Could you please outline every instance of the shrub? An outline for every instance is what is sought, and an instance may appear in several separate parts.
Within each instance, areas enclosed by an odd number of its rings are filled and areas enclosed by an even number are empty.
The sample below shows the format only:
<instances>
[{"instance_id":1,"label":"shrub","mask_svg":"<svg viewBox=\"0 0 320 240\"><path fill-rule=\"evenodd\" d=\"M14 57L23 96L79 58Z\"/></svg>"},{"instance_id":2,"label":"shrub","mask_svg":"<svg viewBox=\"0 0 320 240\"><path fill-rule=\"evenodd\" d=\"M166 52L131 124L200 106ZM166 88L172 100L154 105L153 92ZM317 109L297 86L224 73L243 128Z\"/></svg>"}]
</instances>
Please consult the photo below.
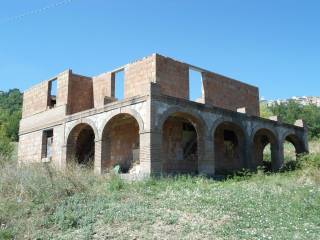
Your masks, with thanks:
<instances>
[{"instance_id":1,"label":"shrub","mask_svg":"<svg viewBox=\"0 0 320 240\"><path fill-rule=\"evenodd\" d=\"M320 169L320 154L315 153L311 153L311 154L301 156L299 159L299 165L302 167L308 167Z\"/></svg>"},{"instance_id":2,"label":"shrub","mask_svg":"<svg viewBox=\"0 0 320 240\"><path fill-rule=\"evenodd\" d=\"M118 191L122 190L125 186L125 182L124 181L119 175L120 174L112 174L110 178L108 184L109 182L109 187L110 191Z\"/></svg>"},{"instance_id":3,"label":"shrub","mask_svg":"<svg viewBox=\"0 0 320 240\"><path fill-rule=\"evenodd\" d=\"M2 165L9 160L10 160L13 152L13 147L11 143L9 138L5 135L3 128L0 125L0 165Z\"/></svg>"}]
</instances>

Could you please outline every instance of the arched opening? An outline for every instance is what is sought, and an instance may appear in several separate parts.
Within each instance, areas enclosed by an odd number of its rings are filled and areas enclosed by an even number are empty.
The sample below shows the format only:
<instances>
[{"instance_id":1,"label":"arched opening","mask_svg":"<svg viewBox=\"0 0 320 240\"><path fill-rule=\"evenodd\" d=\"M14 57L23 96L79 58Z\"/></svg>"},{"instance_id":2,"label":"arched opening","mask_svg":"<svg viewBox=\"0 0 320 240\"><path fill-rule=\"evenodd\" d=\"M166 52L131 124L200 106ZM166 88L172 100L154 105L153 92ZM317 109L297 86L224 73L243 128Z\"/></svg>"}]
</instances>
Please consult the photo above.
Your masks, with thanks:
<instances>
[{"instance_id":1,"label":"arched opening","mask_svg":"<svg viewBox=\"0 0 320 240\"><path fill-rule=\"evenodd\" d=\"M90 125L82 123L72 129L68 137L67 144L67 164L74 163L79 164L88 167L92 168L94 164L95 146L95 135L94 131Z\"/></svg>"},{"instance_id":2,"label":"arched opening","mask_svg":"<svg viewBox=\"0 0 320 240\"><path fill-rule=\"evenodd\" d=\"M215 130L214 135L215 162L216 174L224 174L236 171L241 169L245 167L244 147L245 137L244 133L240 126L234 123L230 122L224 122L219 124Z\"/></svg>"},{"instance_id":3,"label":"arched opening","mask_svg":"<svg viewBox=\"0 0 320 240\"><path fill-rule=\"evenodd\" d=\"M290 135L286 136L285 140L283 144L284 156L284 169L289 169L287 170L294 169L295 167L298 159L301 154L306 152L305 148L304 150L304 145L302 141L301 142L297 135L292 134L288 134Z\"/></svg>"},{"instance_id":4,"label":"arched opening","mask_svg":"<svg viewBox=\"0 0 320 240\"><path fill-rule=\"evenodd\" d=\"M164 173L171 174L176 174L180 173L185 174L194 174L198 173L199 143L199 136L196 129L196 119L192 116L182 113L176 113L169 116L164 123L162 127L162 148L163 156L162 169Z\"/></svg>"},{"instance_id":5,"label":"arched opening","mask_svg":"<svg viewBox=\"0 0 320 240\"><path fill-rule=\"evenodd\" d=\"M277 168L276 149L276 137L270 130L266 129L260 129L255 133L253 141L253 158L254 156L253 163L254 167L262 166L266 171L270 171L275 169Z\"/></svg>"},{"instance_id":6,"label":"arched opening","mask_svg":"<svg viewBox=\"0 0 320 240\"><path fill-rule=\"evenodd\" d=\"M119 114L109 120L104 129L102 137L102 158L101 158L103 170L108 170L112 169L116 167L119 168L120 173L138 173L140 168L139 151L140 144L139 135L139 125L137 121L134 117L129 114Z\"/></svg>"}]
</instances>

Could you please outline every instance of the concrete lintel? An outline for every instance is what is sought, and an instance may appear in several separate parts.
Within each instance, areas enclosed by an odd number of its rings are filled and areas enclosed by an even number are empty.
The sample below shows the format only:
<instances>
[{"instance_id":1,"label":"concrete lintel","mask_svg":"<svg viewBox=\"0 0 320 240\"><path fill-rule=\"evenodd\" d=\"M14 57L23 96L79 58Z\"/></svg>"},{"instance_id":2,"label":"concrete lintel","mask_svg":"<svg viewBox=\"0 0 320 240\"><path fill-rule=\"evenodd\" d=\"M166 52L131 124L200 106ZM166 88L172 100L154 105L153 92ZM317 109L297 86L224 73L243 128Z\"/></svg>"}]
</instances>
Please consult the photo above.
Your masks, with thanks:
<instances>
[{"instance_id":1,"label":"concrete lintel","mask_svg":"<svg viewBox=\"0 0 320 240\"><path fill-rule=\"evenodd\" d=\"M280 120L279 116L270 116L269 119L270 120L278 122L281 122L281 118Z\"/></svg>"},{"instance_id":2,"label":"concrete lintel","mask_svg":"<svg viewBox=\"0 0 320 240\"><path fill-rule=\"evenodd\" d=\"M246 107L241 107L243 108L237 108L237 112L240 113L246 114L247 112Z\"/></svg>"},{"instance_id":3,"label":"concrete lintel","mask_svg":"<svg viewBox=\"0 0 320 240\"><path fill-rule=\"evenodd\" d=\"M295 121L294 125L300 127L304 127L302 128L306 127L304 120L300 119L299 119Z\"/></svg>"}]
</instances>

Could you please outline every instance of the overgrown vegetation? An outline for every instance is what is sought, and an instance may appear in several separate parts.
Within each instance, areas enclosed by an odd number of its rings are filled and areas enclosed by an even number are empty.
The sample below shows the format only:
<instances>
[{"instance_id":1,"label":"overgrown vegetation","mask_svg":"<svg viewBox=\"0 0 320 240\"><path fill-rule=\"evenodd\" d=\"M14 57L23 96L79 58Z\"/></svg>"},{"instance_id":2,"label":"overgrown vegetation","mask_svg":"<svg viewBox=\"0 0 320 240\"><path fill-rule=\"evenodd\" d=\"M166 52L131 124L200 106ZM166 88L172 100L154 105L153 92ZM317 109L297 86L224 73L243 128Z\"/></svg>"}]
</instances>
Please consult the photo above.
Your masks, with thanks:
<instances>
[{"instance_id":1,"label":"overgrown vegetation","mask_svg":"<svg viewBox=\"0 0 320 240\"><path fill-rule=\"evenodd\" d=\"M143 181L133 182L124 181L117 175L97 176L87 169L74 167L65 172L59 172L49 165L16 166L8 163L0 169L0 239L310 239L318 239L320 232L320 145L314 141L311 145L311 155L302 157L298 168L294 171L279 173L246 173L241 176L231 177L223 181L217 181L201 177L182 176L171 178L147 179Z\"/></svg>"}]
</instances>

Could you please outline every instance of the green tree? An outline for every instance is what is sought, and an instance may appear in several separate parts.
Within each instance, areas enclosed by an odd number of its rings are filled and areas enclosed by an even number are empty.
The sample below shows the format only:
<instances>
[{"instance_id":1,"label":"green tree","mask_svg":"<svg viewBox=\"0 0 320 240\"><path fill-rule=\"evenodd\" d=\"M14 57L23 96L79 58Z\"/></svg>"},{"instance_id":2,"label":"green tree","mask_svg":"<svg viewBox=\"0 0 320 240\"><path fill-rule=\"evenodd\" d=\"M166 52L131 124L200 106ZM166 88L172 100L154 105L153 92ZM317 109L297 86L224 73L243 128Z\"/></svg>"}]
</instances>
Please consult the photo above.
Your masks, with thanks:
<instances>
[{"instance_id":1,"label":"green tree","mask_svg":"<svg viewBox=\"0 0 320 240\"><path fill-rule=\"evenodd\" d=\"M271 110L267 105L268 104L263 103L261 104L260 105L260 116L263 118L268 118L272 116L273 116L273 112Z\"/></svg>"},{"instance_id":2,"label":"green tree","mask_svg":"<svg viewBox=\"0 0 320 240\"><path fill-rule=\"evenodd\" d=\"M6 136L7 137L12 141L18 141L18 136L19 122L21 118L22 97L22 93L17 89L13 89L6 92L0 92L0 125Z\"/></svg>"},{"instance_id":3,"label":"green tree","mask_svg":"<svg viewBox=\"0 0 320 240\"><path fill-rule=\"evenodd\" d=\"M307 105L305 106L298 103L294 101L290 101L287 103L276 104L270 107L269 108L271 112L275 115L279 116L281 118L283 122L287 123L292 124L298 119L303 119L305 122L309 130L309 137L312 138L320 138L320 108L315 105Z\"/></svg>"}]
</instances>

